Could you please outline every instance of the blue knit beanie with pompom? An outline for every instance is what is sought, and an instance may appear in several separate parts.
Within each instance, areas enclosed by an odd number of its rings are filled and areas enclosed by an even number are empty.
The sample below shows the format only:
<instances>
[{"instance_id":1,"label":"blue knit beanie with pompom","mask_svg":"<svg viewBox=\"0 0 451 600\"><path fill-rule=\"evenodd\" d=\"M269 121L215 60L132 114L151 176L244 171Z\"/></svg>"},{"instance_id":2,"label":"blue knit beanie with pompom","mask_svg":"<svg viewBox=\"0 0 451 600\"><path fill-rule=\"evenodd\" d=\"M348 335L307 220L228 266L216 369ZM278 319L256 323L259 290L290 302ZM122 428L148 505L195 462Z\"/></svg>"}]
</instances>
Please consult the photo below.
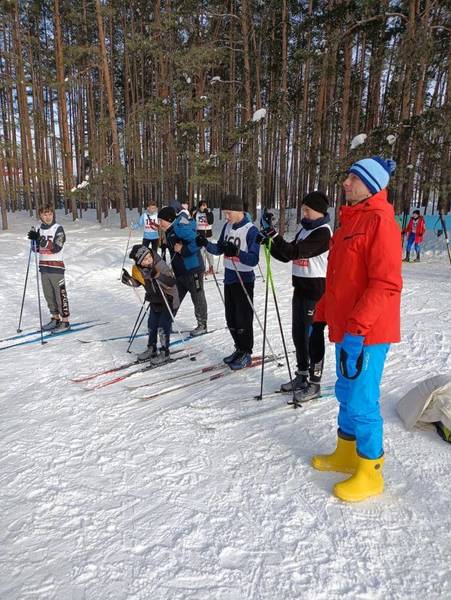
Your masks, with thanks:
<instances>
[{"instance_id":1,"label":"blue knit beanie with pompom","mask_svg":"<svg viewBox=\"0 0 451 600\"><path fill-rule=\"evenodd\" d=\"M385 159L379 156L374 156L370 158L366 158L356 162L350 168L348 172L356 175L367 187L374 195L388 186L391 174L393 173L396 167L396 162L390 159Z\"/></svg>"}]
</instances>

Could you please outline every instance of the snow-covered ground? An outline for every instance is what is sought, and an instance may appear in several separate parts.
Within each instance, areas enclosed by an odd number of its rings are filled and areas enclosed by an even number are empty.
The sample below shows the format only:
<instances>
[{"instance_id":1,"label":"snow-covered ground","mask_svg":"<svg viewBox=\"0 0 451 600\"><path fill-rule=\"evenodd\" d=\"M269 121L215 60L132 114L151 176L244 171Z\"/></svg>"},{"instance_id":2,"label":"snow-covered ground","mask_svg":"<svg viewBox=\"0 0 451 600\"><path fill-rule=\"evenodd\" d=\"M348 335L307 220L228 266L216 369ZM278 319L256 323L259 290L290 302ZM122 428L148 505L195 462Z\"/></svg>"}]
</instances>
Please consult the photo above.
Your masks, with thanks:
<instances>
[{"instance_id":1,"label":"snow-covered ground","mask_svg":"<svg viewBox=\"0 0 451 600\"><path fill-rule=\"evenodd\" d=\"M423 263L403 265L402 342L391 348L382 385L385 425L386 493L356 506L343 503L330 494L340 475L314 471L308 462L313 453L334 448L337 406L330 389L334 382L333 351L329 346L323 384L325 397L297 410L287 407L282 396L256 401L252 397L259 391L260 371L256 368L146 401L137 396L155 392L155 386L133 391L130 386L155 381L220 360L231 348L219 295L211 278L206 284L212 333L189 343L201 351L195 363L185 360L95 391L86 388L115 376L111 374L80 385L69 380L129 360L126 340L82 344L78 341L129 334L140 305L132 290L118 281L128 234L112 222L101 226L88 218L74 224L59 212L57 217L67 230L67 285L73 321L98 319L109 323L53 340L43 346L32 344L1 351L0 428L0 600L206 600L371 599L451 598L451 448L433 432L407 432L396 414L396 402L412 385L428 376L451 370L451 270L443 241L429 237ZM25 235L33 220L23 214L10 216L11 230L0 233L0 299L2 310L0 338L15 335L29 248ZM289 265L272 263L286 336L290 342L291 277ZM32 264L22 327L37 327L36 278ZM287 379L286 368L270 364L265 371L265 391L272 391ZM182 330L195 324L190 298L185 299L178 319ZM282 350L273 303L270 305L269 335L275 350ZM263 317L265 283L256 280L256 308ZM255 323L256 353L261 351L262 336ZM146 344L142 337L131 348L139 352Z\"/></svg>"}]
</instances>

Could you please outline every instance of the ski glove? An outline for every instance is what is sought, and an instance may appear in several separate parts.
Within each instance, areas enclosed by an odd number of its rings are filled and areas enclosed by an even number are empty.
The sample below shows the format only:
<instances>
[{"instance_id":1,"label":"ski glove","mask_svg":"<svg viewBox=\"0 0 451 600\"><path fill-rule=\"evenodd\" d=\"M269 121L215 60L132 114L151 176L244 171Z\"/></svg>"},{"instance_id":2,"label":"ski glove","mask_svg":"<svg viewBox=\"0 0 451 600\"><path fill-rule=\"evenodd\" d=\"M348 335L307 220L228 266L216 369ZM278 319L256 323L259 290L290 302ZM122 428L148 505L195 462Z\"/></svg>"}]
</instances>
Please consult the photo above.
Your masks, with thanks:
<instances>
[{"instance_id":1,"label":"ski glove","mask_svg":"<svg viewBox=\"0 0 451 600\"><path fill-rule=\"evenodd\" d=\"M208 240L204 235L200 234L196 236L195 241L198 247L207 247L208 243Z\"/></svg>"},{"instance_id":2,"label":"ski glove","mask_svg":"<svg viewBox=\"0 0 451 600\"><path fill-rule=\"evenodd\" d=\"M274 214L270 212L268 212L266 208L261 216L260 221L261 230L262 229L271 229L272 227L272 222L274 218Z\"/></svg>"},{"instance_id":3,"label":"ski glove","mask_svg":"<svg viewBox=\"0 0 451 600\"><path fill-rule=\"evenodd\" d=\"M264 229L262 229L259 234L257 238L257 242L262 245L262 243L266 245L269 241L270 239L274 239L278 234L276 230L272 227Z\"/></svg>"},{"instance_id":4,"label":"ski glove","mask_svg":"<svg viewBox=\"0 0 451 600\"><path fill-rule=\"evenodd\" d=\"M239 255L239 248L233 243L229 241L223 244L223 251L225 256L228 257L234 257Z\"/></svg>"},{"instance_id":5,"label":"ski glove","mask_svg":"<svg viewBox=\"0 0 451 600\"><path fill-rule=\"evenodd\" d=\"M28 239L37 243L39 242L41 237L40 232L40 230L36 230L32 229L28 232Z\"/></svg>"},{"instance_id":6,"label":"ski glove","mask_svg":"<svg viewBox=\"0 0 451 600\"><path fill-rule=\"evenodd\" d=\"M125 268L123 268L122 271L121 281L122 283L131 287L139 287L140 284L131 276Z\"/></svg>"},{"instance_id":7,"label":"ski glove","mask_svg":"<svg viewBox=\"0 0 451 600\"><path fill-rule=\"evenodd\" d=\"M340 370L344 377L348 379L355 379L359 376L362 369L363 361L363 352L364 336L354 335L349 333L345 333L340 352Z\"/></svg>"}]
</instances>

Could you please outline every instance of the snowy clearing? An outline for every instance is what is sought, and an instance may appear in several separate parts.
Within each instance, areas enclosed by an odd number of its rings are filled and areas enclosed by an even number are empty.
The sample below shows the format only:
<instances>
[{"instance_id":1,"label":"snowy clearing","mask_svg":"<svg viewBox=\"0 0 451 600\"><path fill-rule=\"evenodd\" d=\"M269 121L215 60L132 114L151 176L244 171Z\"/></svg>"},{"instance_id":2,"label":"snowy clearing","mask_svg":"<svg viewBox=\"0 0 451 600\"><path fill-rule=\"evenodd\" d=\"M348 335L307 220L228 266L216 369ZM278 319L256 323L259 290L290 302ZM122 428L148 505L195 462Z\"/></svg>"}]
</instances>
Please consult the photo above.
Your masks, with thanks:
<instances>
[{"instance_id":1,"label":"snowy clearing","mask_svg":"<svg viewBox=\"0 0 451 600\"><path fill-rule=\"evenodd\" d=\"M129 361L126 340L82 344L77 341L129 334L140 306L132 290L118 282L128 234L113 223L100 225L86 218L74 224L59 211L57 217L67 231L66 280L73 321L96 319L109 323L56 339L43 346L37 343L1 351L1 531L0 599L5 600L208 600L366 599L451 598L451 448L433 432L406 432L396 412L396 401L415 383L431 375L451 371L451 270L442 240L429 239L422 263L403 265L402 342L391 347L382 386L385 427L385 494L361 504L348 505L331 496L332 485L344 476L314 471L308 464L313 453L334 448L337 407L332 392L334 380L332 347L328 346L323 386L325 397L296 410L285 405L285 397L274 396L257 403L252 397L259 391L259 367L147 401L129 387L220 361L231 349L221 299L210 276L206 284L211 334L189 342L194 351L202 349L195 363L183 360L93 392L68 380ZM23 214L10 216L11 229L0 234L2 278L0 284L1 316L0 339L16 334L29 247L25 234L34 221ZM286 337L291 342L291 266L272 261ZM36 278L32 262L22 328L37 328ZM265 391L272 391L288 378L285 366L266 365ZM180 309L178 322L182 330L195 324L189 296ZM269 335L276 350L282 350L274 306L270 305ZM260 277L256 283L256 306L262 320L265 285ZM256 355L261 352L262 335L254 321ZM138 338L131 350L144 350L145 338ZM47 322L47 309L43 301L43 317ZM131 237L139 243L139 231ZM155 387L143 388L150 395ZM112 374L94 380L106 381Z\"/></svg>"}]
</instances>

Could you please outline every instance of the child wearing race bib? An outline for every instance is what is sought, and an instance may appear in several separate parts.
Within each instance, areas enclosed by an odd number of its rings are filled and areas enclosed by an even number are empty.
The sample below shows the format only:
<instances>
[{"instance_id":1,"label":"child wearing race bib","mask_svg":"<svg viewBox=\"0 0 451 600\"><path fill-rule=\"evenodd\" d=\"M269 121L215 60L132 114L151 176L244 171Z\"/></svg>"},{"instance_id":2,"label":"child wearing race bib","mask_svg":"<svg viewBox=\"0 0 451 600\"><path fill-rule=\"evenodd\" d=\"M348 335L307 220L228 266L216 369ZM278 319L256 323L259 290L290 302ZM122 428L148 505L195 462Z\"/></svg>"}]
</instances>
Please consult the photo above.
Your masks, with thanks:
<instances>
[{"instance_id":1,"label":"child wearing race bib","mask_svg":"<svg viewBox=\"0 0 451 600\"><path fill-rule=\"evenodd\" d=\"M145 212L143 212L137 223L131 225L131 229L136 230L140 228L144 229L142 244L147 247L151 246L153 251L156 252L159 245L159 225L157 213L157 206L154 201L149 201Z\"/></svg>"},{"instance_id":2,"label":"child wearing race bib","mask_svg":"<svg viewBox=\"0 0 451 600\"><path fill-rule=\"evenodd\" d=\"M42 289L51 315L51 321L42 327L43 331L61 332L70 328L69 318L70 314L67 293L65 283L65 266L63 258L63 247L66 241L66 237L63 227L56 222L54 208L47 205L39 208L39 217L41 221L38 231L31 229L27 236L33 243L33 250L39 253L39 270L41 274Z\"/></svg>"},{"instance_id":3,"label":"child wearing race bib","mask_svg":"<svg viewBox=\"0 0 451 600\"><path fill-rule=\"evenodd\" d=\"M208 252L215 255L224 254L224 265L225 269L224 284L224 292L226 321L235 345L235 349L233 353L224 358L224 362L233 370L241 369L250 365L252 361L253 341L253 298L255 277L254 268L258 265L260 247L258 241L259 233L257 228L249 221L244 212L242 199L234 195L227 195L222 202L222 207L226 220L217 243L210 242L202 235L197 235L196 242L199 247L205 247Z\"/></svg>"}]
</instances>

